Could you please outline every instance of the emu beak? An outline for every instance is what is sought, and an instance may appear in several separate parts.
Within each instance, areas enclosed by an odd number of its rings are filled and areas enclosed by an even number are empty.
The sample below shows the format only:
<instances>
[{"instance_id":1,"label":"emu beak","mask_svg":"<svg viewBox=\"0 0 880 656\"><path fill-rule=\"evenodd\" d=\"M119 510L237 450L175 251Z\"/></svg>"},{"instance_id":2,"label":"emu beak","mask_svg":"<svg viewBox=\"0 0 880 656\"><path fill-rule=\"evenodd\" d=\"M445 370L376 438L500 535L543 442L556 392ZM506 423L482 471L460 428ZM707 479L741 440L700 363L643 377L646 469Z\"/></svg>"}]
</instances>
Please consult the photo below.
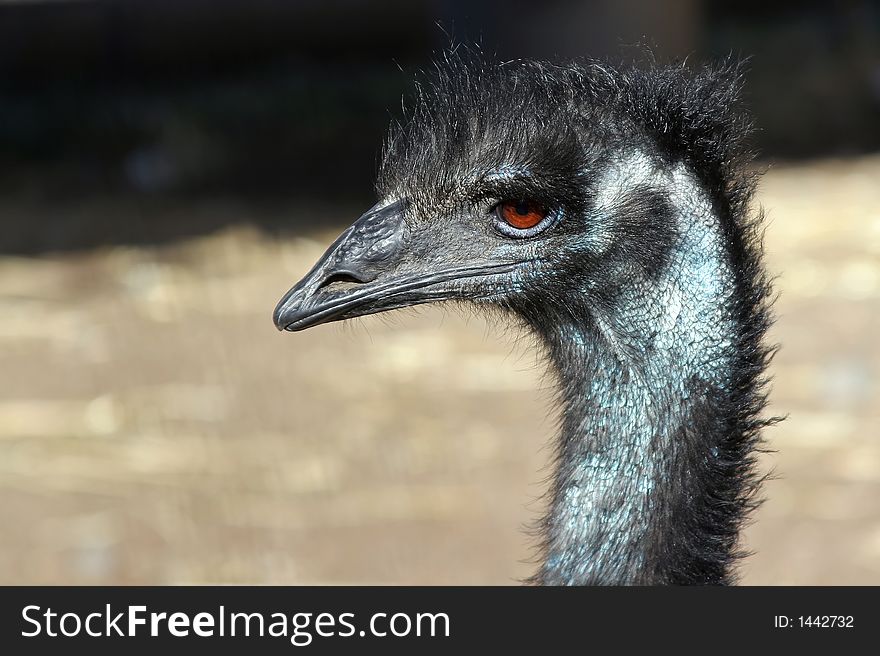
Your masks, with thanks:
<instances>
[{"instance_id":1,"label":"emu beak","mask_svg":"<svg viewBox=\"0 0 880 656\"><path fill-rule=\"evenodd\" d=\"M275 309L273 317L275 325L279 330L297 331L321 324L424 303L462 296L461 286L454 284L464 278L482 277L512 271L516 265L507 263L490 263L473 266L450 266L428 261L431 257L413 255L427 252L418 235L407 234L403 220L404 200L380 207L376 206L366 212L333 243L306 276L285 294Z\"/></svg>"},{"instance_id":2,"label":"emu beak","mask_svg":"<svg viewBox=\"0 0 880 656\"><path fill-rule=\"evenodd\" d=\"M285 294L276 307L273 315L274 323L279 330L295 331L348 316L357 316L355 309L376 301L386 286L373 284L384 270L393 268L395 258L401 247L403 234L402 203L398 201L384 207L373 207L363 215L332 244L307 275Z\"/></svg>"}]
</instances>

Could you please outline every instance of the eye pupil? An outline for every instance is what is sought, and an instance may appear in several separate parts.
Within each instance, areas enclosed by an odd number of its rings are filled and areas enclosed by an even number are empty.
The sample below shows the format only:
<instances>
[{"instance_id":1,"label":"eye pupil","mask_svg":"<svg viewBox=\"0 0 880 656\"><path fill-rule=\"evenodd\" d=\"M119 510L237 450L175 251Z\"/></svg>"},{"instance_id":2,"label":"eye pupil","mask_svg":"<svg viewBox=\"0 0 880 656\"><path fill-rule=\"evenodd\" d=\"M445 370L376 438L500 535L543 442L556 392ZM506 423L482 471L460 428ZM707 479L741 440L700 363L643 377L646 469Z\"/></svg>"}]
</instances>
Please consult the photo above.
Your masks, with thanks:
<instances>
[{"instance_id":1,"label":"eye pupil","mask_svg":"<svg viewBox=\"0 0 880 656\"><path fill-rule=\"evenodd\" d=\"M518 215L524 216L528 215L530 210L529 205L526 201L521 201L516 204L516 211Z\"/></svg>"}]
</instances>

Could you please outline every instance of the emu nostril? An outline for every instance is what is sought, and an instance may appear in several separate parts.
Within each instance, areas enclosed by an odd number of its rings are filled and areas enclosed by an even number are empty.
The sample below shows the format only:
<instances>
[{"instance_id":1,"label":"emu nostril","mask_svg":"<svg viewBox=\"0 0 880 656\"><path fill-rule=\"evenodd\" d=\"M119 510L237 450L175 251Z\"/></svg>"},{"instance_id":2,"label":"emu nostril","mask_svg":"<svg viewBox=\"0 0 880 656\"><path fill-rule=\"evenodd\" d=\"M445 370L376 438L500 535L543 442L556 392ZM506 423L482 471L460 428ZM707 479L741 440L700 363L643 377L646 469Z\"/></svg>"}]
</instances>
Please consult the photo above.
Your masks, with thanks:
<instances>
[{"instance_id":1,"label":"emu nostril","mask_svg":"<svg viewBox=\"0 0 880 656\"><path fill-rule=\"evenodd\" d=\"M338 272L330 275L319 285L316 291L322 290L332 285L335 285L339 288L345 288L351 286L361 285L367 281L361 279L349 272Z\"/></svg>"}]
</instances>

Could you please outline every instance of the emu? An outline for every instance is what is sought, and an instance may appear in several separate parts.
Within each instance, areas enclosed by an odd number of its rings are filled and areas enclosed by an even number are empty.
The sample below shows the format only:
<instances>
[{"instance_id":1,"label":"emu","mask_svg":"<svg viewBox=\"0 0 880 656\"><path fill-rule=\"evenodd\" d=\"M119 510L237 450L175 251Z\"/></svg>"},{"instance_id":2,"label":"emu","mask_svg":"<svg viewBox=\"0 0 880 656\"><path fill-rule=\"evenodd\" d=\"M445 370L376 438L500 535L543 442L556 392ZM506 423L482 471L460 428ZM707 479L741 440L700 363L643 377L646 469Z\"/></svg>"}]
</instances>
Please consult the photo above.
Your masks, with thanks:
<instances>
[{"instance_id":1,"label":"emu","mask_svg":"<svg viewBox=\"0 0 880 656\"><path fill-rule=\"evenodd\" d=\"M308 274L285 295L273 313L276 328L295 332L323 323L427 303L460 302L512 317L538 338L558 385L560 428L547 513L538 526L541 565L530 582L543 585L632 584L735 584L740 528L757 501L761 480L756 463L762 428L776 420L761 418L767 395L765 370L773 351L763 340L771 319L770 282L762 263L761 213L750 208L756 180L751 170L750 119L741 107L742 66L732 59L692 72L681 66L618 67L590 59L560 64L521 60L492 63L477 55L447 55L427 84L419 83L414 106L390 128L379 167L376 203L336 240Z\"/></svg>"}]
</instances>

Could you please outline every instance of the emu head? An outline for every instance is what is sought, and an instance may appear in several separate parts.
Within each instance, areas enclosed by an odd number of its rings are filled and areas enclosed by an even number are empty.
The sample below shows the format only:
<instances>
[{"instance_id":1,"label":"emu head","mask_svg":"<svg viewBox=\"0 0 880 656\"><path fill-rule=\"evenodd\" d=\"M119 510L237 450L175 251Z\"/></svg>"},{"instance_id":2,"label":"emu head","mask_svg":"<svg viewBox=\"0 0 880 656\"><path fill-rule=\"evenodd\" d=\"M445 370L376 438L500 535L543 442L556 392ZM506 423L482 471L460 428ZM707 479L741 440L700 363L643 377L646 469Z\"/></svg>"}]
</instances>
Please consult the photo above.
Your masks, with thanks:
<instances>
[{"instance_id":1,"label":"emu head","mask_svg":"<svg viewBox=\"0 0 880 656\"><path fill-rule=\"evenodd\" d=\"M659 166L686 158L723 194L723 168L734 160L723 146L733 141L736 125L727 119L734 69L688 79L677 69L622 73L599 64L560 66L524 61L490 65L455 59L438 69L438 78L426 89L420 88L416 108L390 129L376 186L379 201L338 238L308 274L285 295L273 313L276 327L294 332L322 323L431 302L461 301L492 305L516 312L540 332L553 326L582 324L591 313L583 309L612 305L616 295L636 277L645 285L658 284L652 277L668 255L675 228L662 219L669 213L669 197L649 184ZM723 198L728 208L736 198Z\"/></svg>"},{"instance_id":2,"label":"emu head","mask_svg":"<svg viewBox=\"0 0 880 656\"><path fill-rule=\"evenodd\" d=\"M507 309L546 305L551 298L564 304L568 288L582 287L578 278L588 274L582 262L602 246L601 227L589 217L596 167L596 145L588 125L592 113L575 102L577 80L569 74L543 75L540 64L523 64L478 70L460 65L445 72L402 125L393 126L387 141L377 186L379 201L340 236L308 274L284 296L273 314L277 328L294 331L315 325L423 303L452 300L493 303Z\"/></svg>"}]
</instances>

